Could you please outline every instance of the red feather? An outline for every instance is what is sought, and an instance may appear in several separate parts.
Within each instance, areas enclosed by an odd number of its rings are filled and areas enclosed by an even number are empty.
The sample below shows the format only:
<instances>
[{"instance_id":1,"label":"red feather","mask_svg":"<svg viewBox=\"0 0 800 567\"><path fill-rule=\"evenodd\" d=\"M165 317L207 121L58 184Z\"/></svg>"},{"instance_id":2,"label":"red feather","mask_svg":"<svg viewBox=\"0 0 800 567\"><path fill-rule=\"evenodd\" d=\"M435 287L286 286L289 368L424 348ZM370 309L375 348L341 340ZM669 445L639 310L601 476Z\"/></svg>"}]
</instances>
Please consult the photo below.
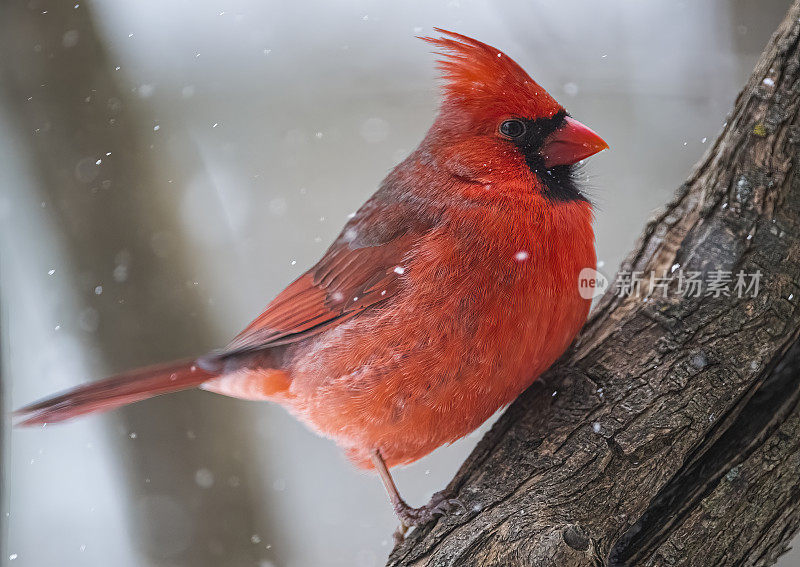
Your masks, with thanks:
<instances>
[{"instance_id":1,"label":"red feather","mask_svg":"<svg viewBox=\"0 0 800 567\"><path fill-rule=\"evenodd\" d=\"M16 425L24 426L37 425L62 421L85 414L106 411L158 395L196 387L217 375L202 368L193 360L184 360L141 368L95 382L87 384L17 410L14 414L25 418Z\"/></svg>"},{"instance_id":2,"label":"red feather","mask_svg":"<svg viewBox=\"0 0 800 567\"><path fill-rule=\"evenodd\" d=\"M444 57L437 62L444 81L445 102L443 106L456 105L485 119L492 119L505 114L532 117L550 117L563 108L511 58L498 49L464 35L438 28L433 29L450 37L422 37L421 39L439 48L438 54Z\"/></svg>"}]
</instances>

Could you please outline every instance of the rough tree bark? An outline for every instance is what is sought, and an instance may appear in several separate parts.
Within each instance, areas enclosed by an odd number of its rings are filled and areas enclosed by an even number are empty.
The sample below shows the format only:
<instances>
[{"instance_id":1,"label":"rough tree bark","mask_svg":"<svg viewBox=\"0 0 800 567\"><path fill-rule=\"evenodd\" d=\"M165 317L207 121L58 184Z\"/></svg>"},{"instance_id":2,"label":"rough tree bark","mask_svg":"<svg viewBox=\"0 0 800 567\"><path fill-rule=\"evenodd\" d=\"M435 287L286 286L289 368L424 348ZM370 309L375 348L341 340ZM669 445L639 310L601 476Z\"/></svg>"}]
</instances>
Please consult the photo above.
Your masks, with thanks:
<instances>
[{"instance_id":1,"label":"rough tree bark","mask_svg":"<svg viewBox=\"0 0 800 567\"><path fill-rule=\"evenodd\" d=\"M718 140L669 204L649 222L634 251L626 258L620 272L641 272L645 281L678 268L709 274L714 271L762 273L759 295L684 297L673 280L666 298L659 291L650 297L619 297L611 291L601 300L573 348L548 373L514 403L467 460L449 486L467 506L468 513L449 516L413 534L388 558L391 566L433 566L768 565L774 563L800 525L800 375L800 174L800 0L796 0L765 50Z\"/></svg>"}]
</instances>

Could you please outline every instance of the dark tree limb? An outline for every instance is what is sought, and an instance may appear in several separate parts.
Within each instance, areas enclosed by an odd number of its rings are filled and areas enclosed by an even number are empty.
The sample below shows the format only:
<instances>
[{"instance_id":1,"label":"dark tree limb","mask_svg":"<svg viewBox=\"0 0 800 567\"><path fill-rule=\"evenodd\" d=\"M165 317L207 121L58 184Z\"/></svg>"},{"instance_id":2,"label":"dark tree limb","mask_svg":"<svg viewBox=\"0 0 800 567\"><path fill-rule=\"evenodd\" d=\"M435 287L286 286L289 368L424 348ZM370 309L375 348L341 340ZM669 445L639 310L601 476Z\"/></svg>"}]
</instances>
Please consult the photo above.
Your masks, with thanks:
<instances>
[{"instance_id":1,"label":"dark tree limb","mask_svg":"<svg viewBox=\"0 0 800 567\"><path fill-rule=\"evenodd\" d=\"M686 297L678 293L674 281L667 297L620 297L609 291L600 302L574 346L557 365L517 400L476 448L449 486L467 504L468 513L446 517L414 534L391 554L389 566L431 566L768 565L778 559L800 524L800 309L800 174L800 0L796 0L766 48L719 138L674 198L648 225L620 272L670 273L677 264L684 271L762 273L759 295Z\"/></svg>"}]
</instances>

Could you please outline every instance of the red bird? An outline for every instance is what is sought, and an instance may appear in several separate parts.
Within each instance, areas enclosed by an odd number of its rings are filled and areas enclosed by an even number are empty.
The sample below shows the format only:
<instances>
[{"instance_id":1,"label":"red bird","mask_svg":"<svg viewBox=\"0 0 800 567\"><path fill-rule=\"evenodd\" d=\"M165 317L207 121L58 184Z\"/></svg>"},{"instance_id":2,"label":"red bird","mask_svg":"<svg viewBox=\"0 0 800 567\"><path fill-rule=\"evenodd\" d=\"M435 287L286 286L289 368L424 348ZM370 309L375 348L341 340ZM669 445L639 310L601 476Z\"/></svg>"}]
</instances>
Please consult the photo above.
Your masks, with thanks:
<instances>
[{"instance_id":1,"label":"red bird","mask_svg":"<svg viewBox=\"0 0 800 567\"><path fill-rule=\"evenodd\" d=\"M377 191L351 219L320 261L277 296L258 317L224 349L193 359L139 369L77 388L17 411L23 425L50 423L122 406L157 395L196 387L234 397L277 402L318 433L334 440L358 466L377 469L404 526L426 523L449 501L440 494L422 508L410 508L399 495L387 468L412 462L472 431L500 408L510 403L563 353L585 321L591 303L578 292L579 272L596 266L591 205L574 181L574 164L608 147L599 136L577 121L505 53L469 37L436 28L446 37L422 39L438 47L445 86L439 115L418 148L388 175Z\"/></svg>"}]
</instances>

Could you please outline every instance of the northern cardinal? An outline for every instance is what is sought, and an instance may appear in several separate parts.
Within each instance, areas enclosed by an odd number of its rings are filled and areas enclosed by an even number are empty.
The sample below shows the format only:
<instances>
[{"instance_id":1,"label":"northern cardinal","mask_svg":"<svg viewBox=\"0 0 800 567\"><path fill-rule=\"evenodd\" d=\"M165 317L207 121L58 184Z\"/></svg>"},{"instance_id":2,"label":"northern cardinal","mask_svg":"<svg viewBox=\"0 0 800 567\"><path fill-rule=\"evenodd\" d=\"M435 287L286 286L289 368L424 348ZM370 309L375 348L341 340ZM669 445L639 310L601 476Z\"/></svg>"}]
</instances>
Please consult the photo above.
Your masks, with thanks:
<instances>
[{"instance_id":1,"label":"northern cardinal","mask_svg":"<svg viewBox=\"0 0 800 567\"><path fill-rule=\"evenodd\" d=\"M438 48L445 92L438 116L418 148L392 171L348 223L320 261L278 295L226 348L197 358L136 370L80 387L18 410L22 425L53 423L87 413L105 411L157 395L197 387L233 397L278 402L315 431L336 441L356 465L378 471L400 520L406 527L425 523L440 513L448 500L440 494L426 506L412 509L400 496L387 469L416 460L470 433L501 407L511 402L563 353L587 318L591 300L579 294L579 272L596 266L591 206L574 181L574 164L608 147L597 134L576 121L511 58L493 47L463 35L435 28L443 36L421 38Z\"/></svg>"}]
</instances>

